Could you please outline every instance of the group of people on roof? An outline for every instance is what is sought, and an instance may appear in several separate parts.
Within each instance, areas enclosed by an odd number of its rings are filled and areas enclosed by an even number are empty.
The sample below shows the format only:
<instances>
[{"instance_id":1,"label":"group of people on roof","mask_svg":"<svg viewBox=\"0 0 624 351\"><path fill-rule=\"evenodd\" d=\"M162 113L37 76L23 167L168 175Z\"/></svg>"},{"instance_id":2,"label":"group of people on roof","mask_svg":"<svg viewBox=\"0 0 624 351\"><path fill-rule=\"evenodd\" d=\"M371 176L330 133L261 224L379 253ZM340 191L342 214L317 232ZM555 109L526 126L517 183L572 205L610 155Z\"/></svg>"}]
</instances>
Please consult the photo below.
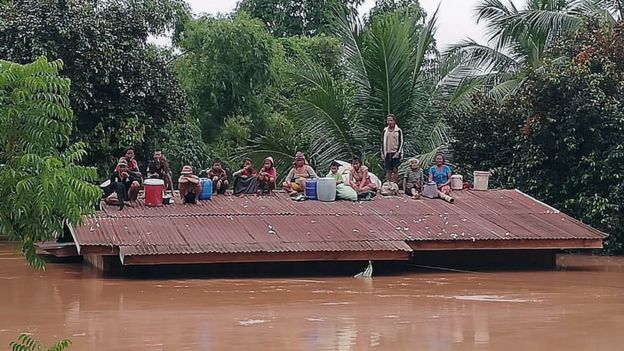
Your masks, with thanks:
<instances>
[{"instance_id":1,"label":"group of people on roof","mask_svg":"<svg viewBox=\"0 0 624 351\"><path fill-rule=\"evenodd\" d=\"M343 179L343 175L340 169L345 166L335 161L331 165L327 176L336 179L337 199L356 200L370 200L377 194L379 185L376 177L371 174L360 158L354 157L351 162L347 179ZM126 204L136 203L144 178L136 160L133 148L127 148L118 162L110 179L110 190L106 197L107 203L119 205L120 209ZM233 173L233 194L265 194L275 190L278 176L272 157L266 157L259 169L255 169L251 159L245 159L240 169ZM386 183L396 186L399 182L399 168L403 153L403 133L396 123L395 116L390 114L386 119L387 126L383 129L380 154L384 166ZM297 200L302 200L307 180L318 177L316 171L310 166L302 152L296 152L291 168L286 176L282 185L283 190ZM202 189L202 182L190 165L184 165L178 179L179 196L184 203L197 203ZM418 199L425 183L425 175L418 159L409 158L408 167L403 176L402 186L406 195ZM164 183L165 191L173 194L174 184L168 162L162 150L156 150L147 168L147 178L161 179ZM440 154L436 156L435 163L428 171L428 181L435 182L441 192L448 194L450 190L451 170L445 163L444 155ZM225 194L230 185L228 174L220 160L215 159L211 168L202 171L210 181L213 194Z\"/></svg>"}]
</instances>

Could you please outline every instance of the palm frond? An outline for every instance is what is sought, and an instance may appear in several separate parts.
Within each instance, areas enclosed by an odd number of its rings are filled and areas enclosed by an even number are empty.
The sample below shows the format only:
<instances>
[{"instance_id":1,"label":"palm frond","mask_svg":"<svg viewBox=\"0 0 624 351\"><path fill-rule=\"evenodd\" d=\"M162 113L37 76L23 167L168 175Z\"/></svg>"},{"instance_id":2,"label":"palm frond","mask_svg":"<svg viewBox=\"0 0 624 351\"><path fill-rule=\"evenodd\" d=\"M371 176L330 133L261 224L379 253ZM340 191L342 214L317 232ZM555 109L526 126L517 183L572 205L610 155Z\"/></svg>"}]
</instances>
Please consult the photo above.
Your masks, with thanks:
<instances>
[{"instance_id":1,"label":"palm frond","mask_svg":"<svg viewBox=\"0 0 624 351\"><path fill-rule=\"evenodd\" d=\"M356 88L356 95L359 95L361 100L366 99L370 92L370 83L368 79L368 75L367 70L362 53L362 45L361 24L358 18L350 18L343 8L339 6L334 8L332 20L334 34L341 40L343 47L343 54L346 67L345 71L347 78Z\"/></svg>"},{"instance_id":2,"label":"palm frond","mask_svg":"<svg viewBox=\"0 0 624 351\"><path fill-rule=\"evenodd\" d=\"M365 113L365 122L369 123L382 118L389 113L393 113L400 119L411 115L411 106L412 84L411 80L405 77L413 77L413 71L416 66L416 59L413 53L413 34L416 24L412 19L406 19L396 14L389 16L385 16L372 23L364 38L366 47L365 58L371 89L371 94L367 101L368 109ZM373 123L369 127L380 127L380 123Z\"/></svg>"},{"instance_id":3,"label":"palm frond","mask_svg":"<svg viewBox=\"0 0 624 351\"><path fill-rule=\"evenodd\" d=\"M518 89L524 82L526 78L522 76L520 76L507 80L495 86L487 92L487 96L490 97L499 102L503 102L506 98L514 94Z\"/></svg>"},{"instance_id":4,"label":"palm frond","mask_svg":"<svg viewBox=\"0 0 624 351\"><path fill-rule=\"evenodd\" d=\"M422 70L422 67L428 52L429 52L434 41L434 35L436 31L437 17L439 9L439 5L433 15L422 29L418 33L418 38L415 56L415 66L413 70L412 79L412 84L415 85L419 77Z\"/></svg>"},{"instance_id":5,"label":"palm frond","mask_svg":"<svg viewBox=\"0 0 624 351\"><path fill-rule=\"evenodd\" d=\"M516 70L521 63L516 59L505 53L485 45L482 45L471 39L465 39L456 44L450 46L445 55L450 55L456 53L461 53L463 58L463 64L471 67L478 68L484 72L493 71L500 72Z\"/></svg>"}]
</instances>

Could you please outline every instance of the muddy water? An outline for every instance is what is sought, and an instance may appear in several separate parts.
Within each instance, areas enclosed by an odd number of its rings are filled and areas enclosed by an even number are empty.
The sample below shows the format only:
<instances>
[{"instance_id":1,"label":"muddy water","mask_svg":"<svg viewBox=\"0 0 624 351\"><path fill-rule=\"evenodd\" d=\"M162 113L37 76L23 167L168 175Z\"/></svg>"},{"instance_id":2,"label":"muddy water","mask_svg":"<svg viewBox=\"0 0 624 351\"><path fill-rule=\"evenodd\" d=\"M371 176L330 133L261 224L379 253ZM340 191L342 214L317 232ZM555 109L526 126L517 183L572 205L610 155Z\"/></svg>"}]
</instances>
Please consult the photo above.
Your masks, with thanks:
<instances>
[{"instance_id":1,"label":"muddy water","mask_svg":"<svg viewBox=\"0 0 624 351\"><path fill-rule=\"evenodd\" d=\"M156 280L105 279L80 265L48 264L46 273L33 271L5 244L0 245L0 349L21 332L30 332L47 343L65 336L73 341L72 350L567 350L623 350L624 344L624 258L593 257L568 255L559 257L560 269L555 271L486 273L428 272L410 272L367 280L334 277L273 279L178 279Z\"/></svg>"}]
</instances>

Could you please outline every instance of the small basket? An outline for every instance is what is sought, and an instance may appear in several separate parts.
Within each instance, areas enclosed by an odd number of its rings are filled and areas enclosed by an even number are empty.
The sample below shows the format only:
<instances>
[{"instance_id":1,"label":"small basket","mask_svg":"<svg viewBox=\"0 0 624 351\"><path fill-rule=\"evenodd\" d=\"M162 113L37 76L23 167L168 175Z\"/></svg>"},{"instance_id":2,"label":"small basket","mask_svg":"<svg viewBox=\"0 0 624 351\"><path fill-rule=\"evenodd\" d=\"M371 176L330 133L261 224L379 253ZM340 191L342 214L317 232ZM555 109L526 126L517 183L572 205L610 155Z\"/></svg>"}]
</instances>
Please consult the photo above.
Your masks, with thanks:
<instances>
[{"instance_id":1,"label":"small basket","mask_svg":"<svg viewBox=\"0 0 624 351\"><path fill-rule=\"evenodd\" d=\"M490 172L488 171L474 171L473 175L474 179L474 190L485 191L489 188L488 187Z\"/></svg>"}]
</instances>

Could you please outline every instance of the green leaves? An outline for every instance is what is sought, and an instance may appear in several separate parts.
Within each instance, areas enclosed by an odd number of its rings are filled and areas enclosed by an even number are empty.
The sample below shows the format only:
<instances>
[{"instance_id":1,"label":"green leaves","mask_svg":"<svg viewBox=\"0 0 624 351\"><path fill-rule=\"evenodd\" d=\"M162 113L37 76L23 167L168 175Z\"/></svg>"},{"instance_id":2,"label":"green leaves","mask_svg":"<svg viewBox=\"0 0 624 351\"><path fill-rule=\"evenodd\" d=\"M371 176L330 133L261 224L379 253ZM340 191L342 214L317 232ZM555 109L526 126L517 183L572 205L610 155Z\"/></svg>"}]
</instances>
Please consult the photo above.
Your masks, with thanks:
<instances>
[{"instance_id":1,"label":"green leaves","mask_svg":"<svg viewBox=\"0 0 624 351\"><path fill-rule=\"evenodd\" d=\"M57 71L61 66L60 62L51 63L42 58L31 64L22 65L0 61L0 81L6 82L0 89L0 97L15 95L15 90L20 91L20 100L2 100L0 107L0 158L6 162L0 169L0 196L4 200L0 204L0 231L7 234L10 239L20 242L21 248L29 263L37 268L43 268L43 262L37 255L34 246L36 242L50 240L62 233L64 224L77 225L82 221L82 214L91 212L102 191L91 183L97 179L96 169L77 165L85 155L84 144L78 143L68 146L69 136L73 129L73 115L68 105L69 82L59 77Z\"/></svg>"},{"instance_id":2,"label":"green leaves","mask_svg":"<svg viewBox=\"0 0 624 351\"><path fill-rule=\"evenodd\" d=\"M61 340L56 343L48 348L44 348L44 346L33 338L30 334L23 333L19 335L19 336L17 341L12 341L9 345L12 351L43 351L44 349L48 351L62 351L66 349L71 345L71 341L66 339Z\"/></svg>"}]
</instances>

